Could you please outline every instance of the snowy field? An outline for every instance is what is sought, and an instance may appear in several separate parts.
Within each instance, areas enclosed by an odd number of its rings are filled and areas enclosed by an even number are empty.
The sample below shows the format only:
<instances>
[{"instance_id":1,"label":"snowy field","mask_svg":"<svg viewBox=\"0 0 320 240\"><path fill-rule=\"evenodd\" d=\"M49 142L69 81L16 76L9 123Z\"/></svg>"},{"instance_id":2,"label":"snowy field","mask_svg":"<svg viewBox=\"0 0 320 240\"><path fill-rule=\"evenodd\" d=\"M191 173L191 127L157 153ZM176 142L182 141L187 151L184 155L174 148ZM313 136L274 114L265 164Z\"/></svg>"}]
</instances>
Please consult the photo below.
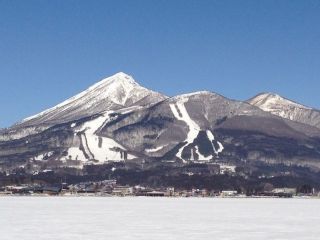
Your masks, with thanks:
<instances>
[{"instance_id":1,"label":"snowy field","mask_svg":"<svg viewBox=\"0 0 320 240\"><path fill-rule=\"evenodd\" d=\"M128 198L73 197L0 197L0 240L40 240L44 239L61 240L75 240L140 239L153 240L164 239L169 240L184 239L227 239L256 240L269 239L273 240L278 239L320 239L320 200L313 199L214 199L204 198L200 199L194 198Z\"/></svg>"}]
</instances>

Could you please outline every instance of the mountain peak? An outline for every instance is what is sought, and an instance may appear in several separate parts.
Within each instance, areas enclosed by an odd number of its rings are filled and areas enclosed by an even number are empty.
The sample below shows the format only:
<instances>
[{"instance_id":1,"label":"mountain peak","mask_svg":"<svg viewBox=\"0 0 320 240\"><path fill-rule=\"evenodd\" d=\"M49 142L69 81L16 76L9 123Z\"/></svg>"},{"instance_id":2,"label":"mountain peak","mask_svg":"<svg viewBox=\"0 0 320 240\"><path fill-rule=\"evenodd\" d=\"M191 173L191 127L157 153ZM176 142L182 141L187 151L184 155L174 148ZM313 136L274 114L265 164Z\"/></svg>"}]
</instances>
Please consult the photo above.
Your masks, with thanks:
<instances>
[{"instance_id":1,"label":"mountain peak","mask_svg":"<svg viewBox=\"0 0 320 240\"><path fill-rule=\"evenodd\" d=\"M263 110L267 111L276 107L279 108L285 108L289 107L293 108L310 109L312 109L301 104L295 102L279 95L275 93L267 92L263 92L265 93L261 93L250 99L247 102L262 109Z\"/></svg>"},{"instance_id":2,"label":"mountain peak","mask_svg":"<svg viewBox=\"0 0 320 240\"><path fill-rule=\"evenodd\" d=\"M198 99L204 99L208 97L219 98L225 98L225 97L219 94L214 92L208 91L202 90L204 91L199 91L183 94L177 95L171 98L171 99L176 100L183 100L185 101L189 99L189 98Z\"/></svg>"},{"instance_id":3,"label":"mountain peak","mask_svg":"<svg viewBox=\"0 0 320 240\"><path fill-rule=\"evenodd\" d=\"M293 101L274 93L261 93L252 98L247 101L248 103L261 109L262 110L278 116L284 118L298 122L310 125L315 127L320 128L320 111L303 105Z\"/></svg>"},{"instance_id":4,"label":"mountain peak","mask_svg":"<svg viewBox=\"0 0 320 240\"><path fill-rule=\"evenodd\" d=\"M101 87L101 86L107 88L114 85L130 86L131 85L139 86L139 85L133 78L133 77L123 72L119 72L109 77L105 78L88 88L87 91L90 90Z\"/></svg>"},{"instance_id":5,"label":"mountain peak","mask_svg":"<svg viewBox=\"0 0 320 240\"><path fill-rule=\"evenodd\" d=\"M132 76L122 72L119 72L109 77L105 78L78 94L47 110L23 120L22 123L30 124L51 123L74 120L111 110L116 110L132 106L140 106L152 104L167 98L167 97L159 93L150 90L141 86L134 80Z\"/></svg>"},{"instance_id":6,"label":"mountain peak","mask_svg":"<svg viewBox=\"0 0 320 240\"><path fill-rule=\"evenodd\" d=\"M110 77L105 78L104 80L107 81L112 81L114 82L119 81L126 82L130 83L137 84L137 83L133 78L132 76L127 74L123 72L119 72L115 74Z\"/></svg>"}]
</instances>

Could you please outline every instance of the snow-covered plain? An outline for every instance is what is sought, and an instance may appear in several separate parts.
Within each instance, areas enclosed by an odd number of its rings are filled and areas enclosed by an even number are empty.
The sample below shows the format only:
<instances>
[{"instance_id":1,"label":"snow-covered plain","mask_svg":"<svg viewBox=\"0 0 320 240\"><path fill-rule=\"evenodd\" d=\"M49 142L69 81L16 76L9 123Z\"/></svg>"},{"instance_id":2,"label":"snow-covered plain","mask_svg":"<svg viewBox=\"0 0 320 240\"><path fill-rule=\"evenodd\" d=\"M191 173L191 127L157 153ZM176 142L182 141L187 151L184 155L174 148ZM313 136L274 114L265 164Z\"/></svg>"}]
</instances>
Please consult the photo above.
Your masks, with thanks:
<instances>
[{"instance_id":1,"label":"snow-covered plain","mask_svg":"<svg viewBox=\"0 0 320 240\"><path fill-rule=\"evenodd\" d=\"M157 240L162 239L170 240L185 239L226 239L231 240L235 239L256 240L298 239L311 240L319 239L320 231L318 224L320 220L320 200L312 199L221 199L199 198L136 198L68 197L1 197L0 202L0 240L14 240L18 239L29 240L57 240L76 240L135 239Z\"/></svg>"}]
</instances>

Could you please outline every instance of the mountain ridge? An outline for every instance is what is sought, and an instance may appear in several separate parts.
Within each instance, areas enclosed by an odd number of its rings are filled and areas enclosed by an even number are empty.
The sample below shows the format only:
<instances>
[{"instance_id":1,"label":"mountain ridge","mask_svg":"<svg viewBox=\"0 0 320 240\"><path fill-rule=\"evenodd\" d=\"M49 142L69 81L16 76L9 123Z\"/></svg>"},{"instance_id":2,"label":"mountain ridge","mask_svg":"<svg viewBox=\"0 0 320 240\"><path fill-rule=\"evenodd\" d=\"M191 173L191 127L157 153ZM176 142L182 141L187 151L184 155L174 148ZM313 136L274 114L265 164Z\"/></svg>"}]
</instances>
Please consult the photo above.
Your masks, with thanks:
<instances>
[{"instance_id":1,"label":"mountain ridge","mask_svg":"<svg viewBox=\"0 0 320 240\"><path fill-rule=\"evenodd\" d=\"M299 104L274 94L258 95L247 101L240 101L227 98L217 93L209 91L200 91L169 97L141 86L130 76L121 72L102 80L76 95L55 106L28 118L10 128L0 132L0 164L27 163L42 166L65 166L80 168L88 164L103 164L111 161L134 161L144 159L160 162L164 160L187 162L214 162L220 160L241 164L242 159L250 159L250 161L276 161L320 167L320 146L317 139L320 138L320 129L315 121L307 121L310 111L317 112L313 109L304 108L302 113L296 114ZM280 107L280 111L299 117L294 118L283 115L273 110ZM266 104L271 108L263 108Z\"/></svg>"},{"instance_id":2,"label":"mountain ridge","mask_svg":"<svg viewBox=\"0 0 320 240\"><path fill-rule=\"evenodd\" d=\"M271 93L261 93L250 99L246 101L252 105L258 107L264 111L269 112L275 115L294 121L307 124L315 127L320 128L320 111L316 109L312 108L306 106L291 100L283 97L277 94Z\"/></svg>"},{"instance_id":3,"label":"mountain ridge","mask_svg":"<svg viewBox=\"0 0 320 240\"><path fill-rule=\"evenodd\" d=\"M66 111L69 104L72 107L76 106L77 108L86 106L88 112L90 107L94 107L100 104L103 104L98 101L104 101L108 100L107 105L105 102L101 108L102 109L95 110L94 114L112 109L124 107L131 105L145 97L156 97L165 99L167 97L161 94L145 88L140 86L132 77L122 72L120 72L115 74L110 77L105 78L83 91L55 106L30 117L24 119L21 123L24 124L38 118L42 121L47 120L55 117L50 115L54 115L57 110ZM77 109L70 109L75 112L80 111ZM49 117L44 118L47 114Z\"/></svg>"}]
</instances>

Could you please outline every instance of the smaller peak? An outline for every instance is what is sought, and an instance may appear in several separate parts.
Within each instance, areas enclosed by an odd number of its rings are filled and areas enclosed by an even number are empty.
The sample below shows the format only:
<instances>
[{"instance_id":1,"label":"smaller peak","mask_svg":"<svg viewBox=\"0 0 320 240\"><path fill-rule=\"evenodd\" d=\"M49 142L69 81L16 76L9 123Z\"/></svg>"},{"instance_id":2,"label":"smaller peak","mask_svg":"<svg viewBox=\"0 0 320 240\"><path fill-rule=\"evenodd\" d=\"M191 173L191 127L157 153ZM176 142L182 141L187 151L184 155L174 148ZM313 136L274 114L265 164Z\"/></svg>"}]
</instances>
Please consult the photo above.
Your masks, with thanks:
<instances>
[{"instance_id":1,"label":"smaller peak","mask_svg":"<svg viewBox=\"0 0 320 240\"><path fill-rule=\"evenodd\" d=\"M263 92L258 94L254 97L252 98L263 97L267 98L270 97L282 97L280 95L272 92Z\"/></svg>"},{"instance_id":2,"label":"smaller peak","mask_svg":"<svg viewBox=\"0 0 320 240\"><path fill-rule=\"evenodd\" d=\"M205 90L203 91L197 91L190 94L199 95L208 95L209 94L210 95L215 93Z\"/></svg>"},{"instance_id":3,"label":"smaller peak","mask_svg":"<svg viewBox=\"0 0 320 240\"><path fill-rule=\"evenodd\" d=\"M298 107L298 108L311 109L308 107L303 105L289 99L285 97L283 97L278 94L270 92L263 92L265 93L261 93L248 100L247 102L252 105L259 106L284 105Z\"/></svg>"},{"instance_id":4,"label":"smaller peak","mask_svg":"<svg viewBox=\"0 0 320 240\"><path fill-rule=\"evenodd\" d=\"M196 91L198 92L194 92L182 94L174 96L173 99L186 98L199 95L202 95L206 92L202 91ZM209 93L208 91L207 93Z\"/></svg>"},{"instance_id":5,"label":"smaller peak","mask_svg":"<svg viewBox=\"0 0 320 240\"><path fill-rule=\"evenodd\" d=\"M226 98L221 95L217 93L208 91L195 91L197 92L193 92L179 95L172 97L172 99L179 100L183 99L185 100L190 98L191 97L199 97L203 96L205 97L209 96L210 98L210 96L221 97Z\"/></svg>"},{"instance_id":6,"label":"smaller peak","mask_svg":"<svg viewBox=\"0 0 320 240\"><path fill-rule=\"evenodd\" d=\"M207 91L195 91L197 92L193 92L180 95L181 96L187 96L202 95L210 95L214 93Z\"/></svg>"},{"instance_id":7,"label":"smaller peak","mask_svg":"<svg viewBox=\"0 0 320 240\"><path fill-rule=\"evenodd\" d=\"M248 100L246 101L252 104L255 104L259 102L265 101L271 99L279 99L277 100L285 99L279 95L275 93L269 92L264 92L260 93L256 95Z\"/></svg>"}]
</instances>

